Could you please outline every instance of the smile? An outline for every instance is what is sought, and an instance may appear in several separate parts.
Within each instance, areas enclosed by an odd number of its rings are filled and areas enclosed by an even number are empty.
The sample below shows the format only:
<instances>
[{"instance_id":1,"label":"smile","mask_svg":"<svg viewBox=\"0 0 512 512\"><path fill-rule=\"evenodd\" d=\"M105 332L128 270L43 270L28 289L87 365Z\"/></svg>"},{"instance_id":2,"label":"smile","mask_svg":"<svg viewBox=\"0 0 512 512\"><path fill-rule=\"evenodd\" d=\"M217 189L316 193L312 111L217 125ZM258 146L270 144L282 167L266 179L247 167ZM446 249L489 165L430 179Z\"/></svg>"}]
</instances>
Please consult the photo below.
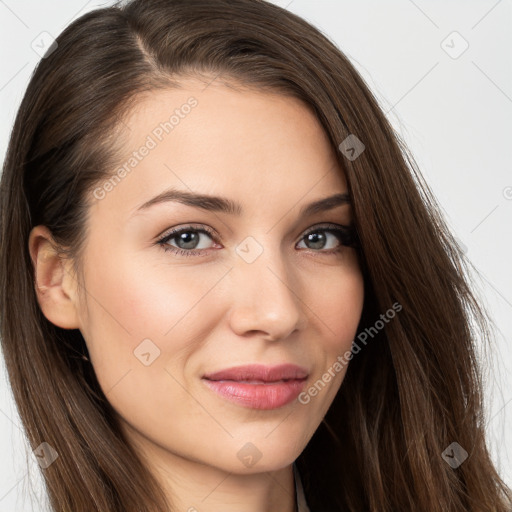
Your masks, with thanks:
<instances>
[{"instance_id":1,"label":"smile","mask_svg":"<svg viewBox=\"0 0 512 512\"><path fill-rule=\"evenodd\" d=\"M292 364L285 364L274 366L268 366L256 364L250 364L226 369L205 375L202 379L209 389L228 400L244 407L263 410L275 409L286 405L296 399L303 389L309 373L305 368Z\"/></svg>"}]
</instances>

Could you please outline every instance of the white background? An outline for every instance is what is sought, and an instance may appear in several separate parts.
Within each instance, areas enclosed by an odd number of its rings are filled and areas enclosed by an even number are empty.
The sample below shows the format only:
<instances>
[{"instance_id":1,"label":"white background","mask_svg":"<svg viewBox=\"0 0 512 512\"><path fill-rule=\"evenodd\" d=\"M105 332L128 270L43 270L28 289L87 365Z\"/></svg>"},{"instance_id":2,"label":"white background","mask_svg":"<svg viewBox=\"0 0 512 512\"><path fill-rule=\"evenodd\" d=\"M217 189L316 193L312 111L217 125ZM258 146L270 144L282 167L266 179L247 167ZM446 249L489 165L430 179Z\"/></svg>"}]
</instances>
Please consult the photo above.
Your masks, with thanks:
<instances>
[{"instance_id":1,"label":"white background","mask_svg":"<svg viewBox=\"0 0 512 512\"><path fill-rule=\"evenodd\" d=\"M512 197L511 149L512 145L512 29L512 3L505 0L443 2L418 0L368 1L322 0L274 0L280 5L305 18L319 28L344 51L378 97L384 110L411 150L419 166L442 206L450 226L467 250L467 254L483 277L474 284L496 323L496 343L485 370L487 386L487 418L489 445L502 476L512 487L512 245L511 241ZM86 0L30 1L0 0L0 155L4 156L13 120L32 71L39 58L31 46L43 31L57 36L71 21L89 10L112 3ZM0 371L0 511L42 511L40 481L37 464L26 446L7 380L2 360ZM31 504L30 489L36 492ZM467 42L467 50L457 56Z\"/></svg>"}]
</instances>

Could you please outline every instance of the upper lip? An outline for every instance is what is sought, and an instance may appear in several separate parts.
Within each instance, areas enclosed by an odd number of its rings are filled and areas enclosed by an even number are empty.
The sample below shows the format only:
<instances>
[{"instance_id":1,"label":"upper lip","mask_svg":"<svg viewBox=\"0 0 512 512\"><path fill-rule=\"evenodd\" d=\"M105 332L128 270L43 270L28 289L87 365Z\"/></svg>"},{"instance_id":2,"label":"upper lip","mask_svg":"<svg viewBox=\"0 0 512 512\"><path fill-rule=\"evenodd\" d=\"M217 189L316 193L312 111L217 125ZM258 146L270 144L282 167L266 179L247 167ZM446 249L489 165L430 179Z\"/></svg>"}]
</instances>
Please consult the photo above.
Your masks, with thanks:
<instances>
[{"instance_id":1,"label":"upper lip","mask_svg":"<svg viewBox=\"0 0 512 512\"><path fill-rule=\"evenodd\" d=\"M209 380L225 380L242 381L259 380L265 382L272 382L291 379L305 379L308 375L308 371L303 367L293 364L282 364L274 366L268 366L260 364L241 365L206 374L202 377Z\"/></svg>"}]
</instances>

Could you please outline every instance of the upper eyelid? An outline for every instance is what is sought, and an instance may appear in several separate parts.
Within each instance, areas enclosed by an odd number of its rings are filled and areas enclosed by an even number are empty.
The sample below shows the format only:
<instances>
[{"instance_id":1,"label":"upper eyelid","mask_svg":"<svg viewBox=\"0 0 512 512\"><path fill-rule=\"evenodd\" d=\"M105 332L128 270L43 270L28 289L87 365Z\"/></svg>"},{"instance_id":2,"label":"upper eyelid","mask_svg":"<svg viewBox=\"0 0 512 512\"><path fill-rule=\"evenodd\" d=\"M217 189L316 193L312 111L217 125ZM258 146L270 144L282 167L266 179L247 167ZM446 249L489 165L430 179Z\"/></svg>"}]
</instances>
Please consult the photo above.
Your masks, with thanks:
<instances>
[{"instance_id":1,"label":"upper eyelid","mask_svg":"<svg viewBox=\"0 0 512 512\"><path fill-rule=\"evenodd\" d=\"M170 230L165 232L157 237L158 241L166 238L175 236L181 232L192 231L204 232L205 233L212 236L217 236L216 232L210 228L203 225L198 226L190 225L186 225L179 228L173 228Z\"/></svg>"},{"instance_id":2,"label":"upper eyelid","mask_svg":"<svg viewBox=\"0 0 512 512\"><path fill-rule=\"evenodd\" d=\"M213 229L201 224L197 225L190 224L179 228L174 228L170 231L158 237L158 242L167 241L172 239L180 233L188 231L194 231L206 233L213 238L220 238ZM330 229L351 232L355 232L354 228L350 226L326 222L327 223L319 223L311 226L303 231L301 239L308 234L317 230L323 230L327 231Z\"/></svg>"}]
</instances>

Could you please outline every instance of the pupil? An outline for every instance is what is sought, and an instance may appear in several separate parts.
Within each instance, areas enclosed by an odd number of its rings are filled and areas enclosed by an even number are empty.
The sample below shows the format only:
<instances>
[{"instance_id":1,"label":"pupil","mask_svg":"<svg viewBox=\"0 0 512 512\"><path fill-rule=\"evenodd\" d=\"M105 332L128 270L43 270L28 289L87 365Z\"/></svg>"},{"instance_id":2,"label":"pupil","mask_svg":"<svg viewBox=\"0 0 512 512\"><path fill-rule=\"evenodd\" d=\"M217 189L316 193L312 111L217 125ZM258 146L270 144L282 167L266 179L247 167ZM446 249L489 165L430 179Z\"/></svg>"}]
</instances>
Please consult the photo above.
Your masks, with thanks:
<instances>
[{"instance_id":1,"label":"pupil","mask_svg":"<svg viewBox=\"0 0 512 512\"><path fill-rule=\"evenodd\" d=\"M185 246L184 248L181 244L177 244L181 247L179 248L193 249L195 244L198 240L198 233L188 232L179 235L178 238L179 242L184 242Z\"/></svg>"},{"instance_id":2,"label":"pupil","mask_svg":"<svg viewBox=\"0 0 512 512\"><path fill-rule=\"evenodd\" d=\"M181 233L178 237L178 245L182 248L189 249L193 249L199 238L198 233L192 232ZM309 243L316 249L321 249L325 243L325 233L310 233L307 238Z\"/></svg>"},{"instance_id":3,"label":"pupil","mask_svg":"<svg viewBox=\"0 0 512 512\"><path fill-rule=\"evenodd\" d=\"M325 235L323 232L322 234L318 233L312 233L308 235L308 241L313 243L313 248L317 249L322 248L324 243L325 243Z\"/></svg>"}]
</instances>

